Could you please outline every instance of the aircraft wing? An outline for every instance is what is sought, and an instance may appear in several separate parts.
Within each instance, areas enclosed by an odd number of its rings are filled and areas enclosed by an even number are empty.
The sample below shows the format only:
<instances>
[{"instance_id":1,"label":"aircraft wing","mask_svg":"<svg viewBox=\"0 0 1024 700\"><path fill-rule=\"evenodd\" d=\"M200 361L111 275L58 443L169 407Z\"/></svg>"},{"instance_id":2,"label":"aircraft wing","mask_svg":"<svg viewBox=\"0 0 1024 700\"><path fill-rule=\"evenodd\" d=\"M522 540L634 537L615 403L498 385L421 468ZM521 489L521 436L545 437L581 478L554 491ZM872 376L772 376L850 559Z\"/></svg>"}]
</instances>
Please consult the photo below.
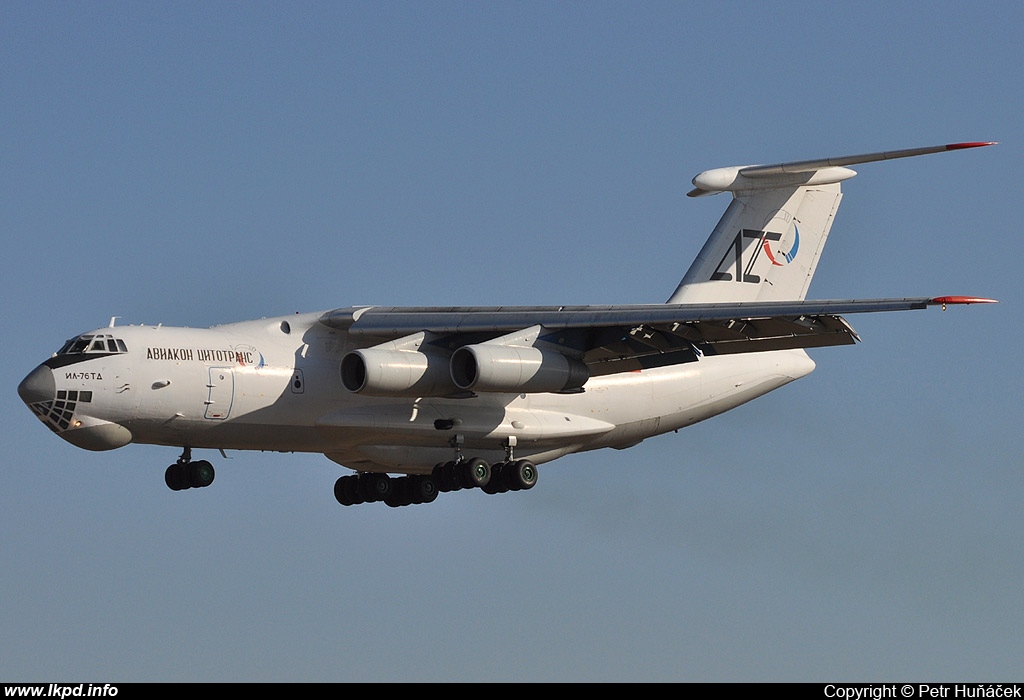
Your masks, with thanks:
<instances>
[{"instance_id":1,"label":"aircraft wing","mask_svg":"<svg viewBox=\"0 0 1024 700\"><path fill-rule=\"evenodd\" d=\"M992 302L978 297L949 296L938 297L853 300L592 306L518 307L348 307L325 312L320 320L324 325L347 332L350 337L383 344L391 350L410 349L402 345L405 338L423 337L417 348L450 353L463 346L480 344L504 347L534 347L582 361L591 376L695 361L698 356L853 344L860 339L841 314L923 309L927 306Z\"/></svg>"}]
</instances>

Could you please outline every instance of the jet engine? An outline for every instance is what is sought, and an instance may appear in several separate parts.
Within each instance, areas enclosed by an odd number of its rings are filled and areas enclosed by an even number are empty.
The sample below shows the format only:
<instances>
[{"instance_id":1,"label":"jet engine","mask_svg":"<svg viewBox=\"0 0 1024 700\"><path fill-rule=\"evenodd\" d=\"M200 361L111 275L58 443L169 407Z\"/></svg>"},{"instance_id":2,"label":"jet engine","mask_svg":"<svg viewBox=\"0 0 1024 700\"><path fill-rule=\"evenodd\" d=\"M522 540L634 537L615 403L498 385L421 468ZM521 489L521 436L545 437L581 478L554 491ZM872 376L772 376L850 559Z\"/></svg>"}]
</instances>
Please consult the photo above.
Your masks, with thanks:
<instances>
[{"instance_id":1,"label":"jet engine","mask_svg":"<svg viewBox=\"0 0 1024 700\"><path fill-rule=\"evenodd\" d=\"M370 348L351 351L343 357L340 369L342 382L346 389L354 393L379 396L441 396L457 392L457 388L453 385L446 357L414 351L374 349Z\"/></svg>"},{"instance_id":2,"label":"jet engine","mask_svg":"<svg viewBox=\"0 0 1024 700\"><path fill-rule=\"evenodd\" d=\"M450 364L452 381L461 389L482 392L532 393L573 391L581 388L589 378L589 370L582 362L558 352L529 347L478 344L461 347L453 353Z\"/></svg>"}]
</instances>

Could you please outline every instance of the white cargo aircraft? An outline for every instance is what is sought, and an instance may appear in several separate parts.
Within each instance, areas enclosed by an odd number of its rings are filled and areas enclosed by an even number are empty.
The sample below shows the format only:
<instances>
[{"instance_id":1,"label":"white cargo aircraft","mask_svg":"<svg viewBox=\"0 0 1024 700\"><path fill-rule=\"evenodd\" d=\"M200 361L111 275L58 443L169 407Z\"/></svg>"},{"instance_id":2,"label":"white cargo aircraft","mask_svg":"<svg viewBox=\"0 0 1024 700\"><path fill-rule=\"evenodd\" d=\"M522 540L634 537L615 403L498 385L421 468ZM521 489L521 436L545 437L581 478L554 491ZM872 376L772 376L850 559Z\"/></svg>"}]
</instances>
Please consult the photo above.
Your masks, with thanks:
<instances>
[{"instance_id":1,"label":"white cargo aircraft","mask_svg":"<svg viewBox=\"0 0 1024 700\"><path fill-rule=\"evenodd\" d=\"M344 505L381 500L392 506L433 501L438 492L477 487L489 493L532 488L538 478L536 465L572 453L608 447L621 449L715 416L810 373L815 365L803 349L855 343L859 336L839 314L916 309L993 300L962 296L861 300L805 301L805 296L841 200L840 182L857 174L848 165L990 145L977 142L788 163L719 168L696 175L691 197L730 191L731 204L666 304L610 306L500 307L353 307L197 329L156 326L110 326L75 336L19 383L19 395L44 424L69 443L88 450L110 450L133 442L184 448L179 459L165 470L166 485L175 490L208 486L215 477L210 461L192 459L193 448L318 452L355 472L337 479L334 496Z\"/></svg>"}]
</instances>

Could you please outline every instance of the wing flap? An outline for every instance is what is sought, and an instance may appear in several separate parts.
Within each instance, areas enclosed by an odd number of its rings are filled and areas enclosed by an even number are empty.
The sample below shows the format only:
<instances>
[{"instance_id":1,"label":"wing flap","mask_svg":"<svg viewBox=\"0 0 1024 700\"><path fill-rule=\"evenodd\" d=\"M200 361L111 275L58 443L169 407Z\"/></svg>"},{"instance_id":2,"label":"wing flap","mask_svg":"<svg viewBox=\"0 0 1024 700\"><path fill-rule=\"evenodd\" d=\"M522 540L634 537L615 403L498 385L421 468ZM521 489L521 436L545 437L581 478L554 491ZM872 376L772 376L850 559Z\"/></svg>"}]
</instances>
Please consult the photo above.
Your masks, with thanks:
<instances>
[{"instance_id":1,"label":"wing flap","mask_svg":"<svg viewBox=\"0 0 1024 700\"><path fill-rule=\"evenodd\" d=\"M703 354L730 354L790 349L802 349L854 344L860 338L853 329L841 316L820 315L794 318L782 318L776 317L746 321L712 322L696 324L702 338L696 344Z\"/></svg>"}]
</instances>

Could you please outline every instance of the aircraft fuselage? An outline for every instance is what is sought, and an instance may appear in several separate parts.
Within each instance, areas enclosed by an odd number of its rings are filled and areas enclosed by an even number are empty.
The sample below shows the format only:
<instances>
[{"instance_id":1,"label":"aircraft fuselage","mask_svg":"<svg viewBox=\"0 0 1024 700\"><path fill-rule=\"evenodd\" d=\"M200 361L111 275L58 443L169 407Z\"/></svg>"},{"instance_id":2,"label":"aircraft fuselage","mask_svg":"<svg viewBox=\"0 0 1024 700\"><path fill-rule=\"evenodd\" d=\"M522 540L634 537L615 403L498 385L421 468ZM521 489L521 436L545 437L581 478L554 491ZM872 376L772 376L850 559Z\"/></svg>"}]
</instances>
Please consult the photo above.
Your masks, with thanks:
<instances>
[{"instance_id":1,"label":"aircraft fuselage","mask_svg":"<svg viewBox=\"0 0 1024 700\"><path fill-rule=\"evenodd\" d=\"M98 329L77 337L91 344L69 353L66 348L40 365L20 386L23 398L52 430L70 443L89 450L114 449L130 442L178 447L324 453L334 461L361 471L429 473L435 464L451 458L455 446L494 462L507 452L510 438L516 455L541 463L572 452L608 447L628 447L648 437L684 427L737 406L810 372L815 365L802 350L701 358L698 362L591 378L581 393L482 394L457 398L363 397L351 393L342 386L338 369L344 354L367 343L353 342L346 333L320 324L321 313L312 313L197 329L162 326L122 326Z\"/></svg>"}]
</instances>

